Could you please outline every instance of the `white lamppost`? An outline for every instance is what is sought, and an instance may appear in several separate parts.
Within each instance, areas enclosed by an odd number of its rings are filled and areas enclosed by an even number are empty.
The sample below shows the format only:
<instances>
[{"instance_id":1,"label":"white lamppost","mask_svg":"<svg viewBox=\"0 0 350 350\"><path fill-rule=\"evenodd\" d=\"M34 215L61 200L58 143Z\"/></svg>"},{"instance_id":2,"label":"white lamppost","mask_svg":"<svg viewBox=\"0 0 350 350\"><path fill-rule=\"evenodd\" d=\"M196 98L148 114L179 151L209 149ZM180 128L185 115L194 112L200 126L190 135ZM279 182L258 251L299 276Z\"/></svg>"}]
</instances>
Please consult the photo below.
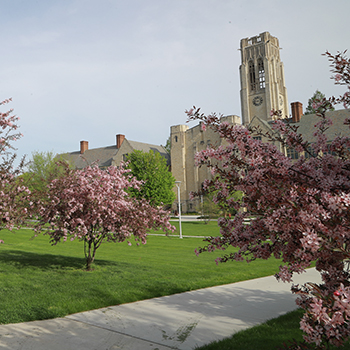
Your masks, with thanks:
<instances>
[{"instance_id":1,"label":"white lamppost","mask_svg":"<svg viewBox=\"0 0 350 350\"><path fill-rule=\"evenodd\" d=\"M175 184L177 188L178 194L179 213L179 223L180 235L180 239L184 238L182 236L182 232L181 215L181 204L180 193L180 189L181 181L175 181Z\"/></svg>"}]
</instances>

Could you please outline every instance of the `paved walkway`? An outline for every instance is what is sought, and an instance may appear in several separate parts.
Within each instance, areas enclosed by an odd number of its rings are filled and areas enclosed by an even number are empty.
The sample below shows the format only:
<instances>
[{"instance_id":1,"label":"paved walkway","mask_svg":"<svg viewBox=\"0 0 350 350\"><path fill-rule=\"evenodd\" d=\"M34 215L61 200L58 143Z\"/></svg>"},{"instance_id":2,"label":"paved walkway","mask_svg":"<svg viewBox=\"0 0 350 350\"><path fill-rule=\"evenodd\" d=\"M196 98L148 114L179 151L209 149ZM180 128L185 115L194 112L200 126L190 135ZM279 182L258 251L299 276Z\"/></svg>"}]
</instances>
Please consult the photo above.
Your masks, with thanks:
<instances>
[{"instance_id":1,"label":"paved walkway","mask_svg":"<svg viewBox=\"0 0 350 350\"><path fill-rule=\"evenodd\" d=\"M283 314L296 308L295 297L291 293L289 284L279 282L273 277L266 277L253 280L209 288L158 298L95 310L71 315L57 319L5 325L0 326L0 349L25 350L112 350L120 349L129 350L164 350L175 349L190 350L215 340L219 340L229 336L236 332L253 326ZM320 282L319 274L311 268L306 274L299 275L294 278L294 283L304 283L308 281Z\"/></svg>"}]
</instances>

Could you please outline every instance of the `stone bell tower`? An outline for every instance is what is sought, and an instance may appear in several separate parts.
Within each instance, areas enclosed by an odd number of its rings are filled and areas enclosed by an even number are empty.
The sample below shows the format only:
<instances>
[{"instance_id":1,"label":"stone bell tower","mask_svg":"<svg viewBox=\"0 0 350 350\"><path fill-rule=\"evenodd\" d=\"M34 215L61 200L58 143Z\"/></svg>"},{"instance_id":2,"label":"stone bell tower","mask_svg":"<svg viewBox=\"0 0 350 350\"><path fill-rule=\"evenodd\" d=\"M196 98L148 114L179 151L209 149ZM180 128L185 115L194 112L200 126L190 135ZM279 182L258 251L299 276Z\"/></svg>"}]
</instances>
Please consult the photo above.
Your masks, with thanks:
<instances>
[{"instance_id":1,"label":"stone bell tower","mask_svg":"<svg viewBox=\"0 0 350 350\"><path fill-rule=\"evenodd\" d=\"M267 121L272 119L270 112L272 109L277 110L282 110L282 117L289 116L287 92L285 85L284 71L283 64L280 59L280 52L279 42L276 37L271 36L269 32L264 32L257 36L249 38L242 39L240 44L241 56L240 76L241 84L241 96L242 124L247 125L256 116L263 120Z\"/></svg>"}]
</instances>

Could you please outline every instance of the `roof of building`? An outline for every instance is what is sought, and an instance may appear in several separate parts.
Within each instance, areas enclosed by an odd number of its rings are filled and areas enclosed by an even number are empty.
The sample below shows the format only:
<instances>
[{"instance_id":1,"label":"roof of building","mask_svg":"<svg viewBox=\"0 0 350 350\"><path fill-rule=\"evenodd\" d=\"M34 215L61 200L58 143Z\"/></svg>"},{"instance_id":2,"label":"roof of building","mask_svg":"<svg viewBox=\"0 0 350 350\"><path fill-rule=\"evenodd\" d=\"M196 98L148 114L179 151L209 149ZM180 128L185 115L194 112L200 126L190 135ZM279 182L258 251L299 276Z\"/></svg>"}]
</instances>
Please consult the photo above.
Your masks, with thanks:
<instances>
[{"instance_id":1,"label":"roof of building","mask_svg":"<svg viewBox=\"0 0 350 350\"><path fill-rule=\"evenodd\" d=\"M170 159L170 155L169 154L161 144L160 146L151 144L143 143L135 141L131 141L127 140L130 145L134 150L138 150L146 152L149 152L150 150L160 153L163 157L167 159L167 160Z\"/></svg>"},{"instance_id":2,"label":"roof of building","mask_svg":"<svg viewBox=\"0 0 350 350\"><path fill-rule=\"evenodd\" d=\"M81 169L97 161L98 167L105 168L111 166L117 155L122 146L118 149L116 145L111 146L103 147L85 150L83 154L81 151L76 151L63 154L62 153L62 157L66 159L76 168ZM168 165L170 166L170 155L163 146L161 146L128 140L125 138L123 142L128 143L133 150L139 150L147 153L152 150L152 151L160 153L166 160Z\"/></svg>"},{"instance_id":3,"label":"roof of building","mask_svg":"<svg viewBox=\"0 0 350 350\"><path fill-rule=\"evenodd\" d=\"M61 155L66 159L76 168L81 169L97 161L98 166L102 168L108 167L112 164L112 160L118 151L115 145L114 146L110 146L86 150L82 155L80 151L75 151Z\"/></svg>"},{"instance_id":4,"label":"roof of building","mask_svg":"<svg viewBox=\"0 0 350 350\"><path fill-rule=\"evenodd\" d=\"M328 117L332 120L332 124L326 132L326 134L329 140L333 140L336 136L350 136L350 130L348 125L344 125L345 118L350 118L350 109L343 109L339 110L331 111L326 113L326 117ZM316 123L320 121L320 117L315 114L310 114L306 115L303 115L298 123L294 123L294 125L298 125L298 133L302 134L305 140L311 142L315 141L314 133L316 129L315 128Z\"/></svg>"},{"instance_id":5,"label":"roof of building","mask_svg":"<svg viewBox=\"0 0 350 350\"><path fill-rule=\"evenodd\" d=\"M344 125L345 119L350 118L350 109L343 109L341 110L330 111L326 113L326 117L330 118L332 120L332 124L325 133L326 133L328 139L331 140L338 136L350 136L350 130L348 125ZM321 119L315 114L309 114L307 115L302 115L299 122L292 122L292 118L284 120L289 124L292 124L299 127L297 132L303 136L304 140L308 140L310 142L314 142L315 140L314 132L316 131L315 126ZM272 130L271 125L274 121L265 121L257 117L253 117L251 124L255 118L259 122L254 122L263 126Z\"/></svg>"},{"instance_id":6,"label":"roof of building","mask_svg":"<svg viewBox=\"0 0 350 350\"><path fill-rule=\"evenodd\" d=\"M135 141L131 141L126 139L122 142L124 142L128 143L130 147L134 150L138 150L147 153L151 151L160 153L160 155L166 159L168 167L169 166L171 165L170 159L170 155L165 149L162 145L157 145L145 143ZM115 157L117 154L116 152Z\"/></svg>"}]
</instances>

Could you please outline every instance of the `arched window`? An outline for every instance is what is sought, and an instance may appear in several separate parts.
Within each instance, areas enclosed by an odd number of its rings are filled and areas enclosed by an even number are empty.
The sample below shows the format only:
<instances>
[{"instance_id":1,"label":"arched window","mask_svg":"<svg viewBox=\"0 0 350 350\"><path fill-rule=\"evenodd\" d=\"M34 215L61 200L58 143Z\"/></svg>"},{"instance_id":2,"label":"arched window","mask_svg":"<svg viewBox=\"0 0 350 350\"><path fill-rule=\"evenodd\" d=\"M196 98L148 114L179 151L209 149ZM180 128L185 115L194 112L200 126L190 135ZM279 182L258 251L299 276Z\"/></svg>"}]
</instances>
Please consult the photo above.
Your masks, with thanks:
<instances>
[{"instance_id":1,"label":"arched window","mask_svg":"<svg viewBox=\"0 0 350 350\"><path fill-rule=\"evenodd\" d=\"M260 59L258 61L258 68L259 84L259 88L261 89L265 88L265 74L263 61L264 60Z\"/></svg>"},{"instance_id":2,"label":"arched window","mask_svg":"<svg viewBox=\"0 0 350 350\"><path fill-rule=\"evenodd\" d=\"M179 137L175 136L175 142L178 142L178 138Z\"/></svg>"},{"instance_id":3,"label":"arched window","mask_svg":"<svg viewBox=\"0 0 350 350\"><path fill-rule=\"evenodd\" d=\"M255 69L254 63L251 60L249 63L249 73L250 85L250 89L251 91L255 91L256 87Z\"/></svg>"}]
</instances>

